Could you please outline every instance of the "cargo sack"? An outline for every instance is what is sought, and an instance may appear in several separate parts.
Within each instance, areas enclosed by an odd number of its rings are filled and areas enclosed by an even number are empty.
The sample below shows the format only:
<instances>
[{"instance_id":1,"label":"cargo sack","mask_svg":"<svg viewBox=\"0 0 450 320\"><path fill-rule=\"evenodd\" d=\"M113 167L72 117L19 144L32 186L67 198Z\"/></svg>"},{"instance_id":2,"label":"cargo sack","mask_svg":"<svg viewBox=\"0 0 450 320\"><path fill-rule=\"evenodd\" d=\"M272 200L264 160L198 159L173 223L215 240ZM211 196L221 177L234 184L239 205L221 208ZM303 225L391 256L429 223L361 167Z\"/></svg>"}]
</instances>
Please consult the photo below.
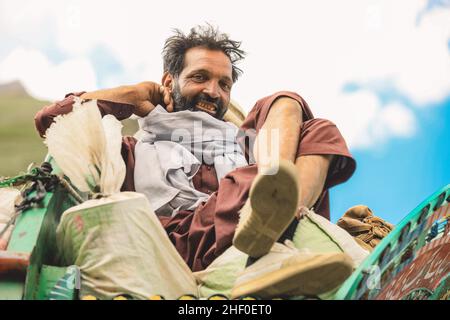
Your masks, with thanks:
<instances>
[{"instance_id":1,"label":"cargo sack","mask_svg":"<svg viewBox=\"0 0 450 320\"><path fill-rule=\"evenodd\" d=\"M92 295L100 299L111 299L116 296L127 294L137 299L146 299L154 295L161 295L168 299L175 299L184 294L190 294L197 295L197 288L195 280L190 270L172 244L156 216L153 212L146 197L140 194L132 192L123 192L108 197L96 200L90 200L65 212L57 229L57 242L60 247L64 264L68 265L75 264L81 268L81 296Z\"/></svg>"},{"instance_id":2,"label":"cargo sack","mask_svg":"<svg viewBox=\"0 0 450 320\"><path fill-rule=\"evenodd\" d=\"M121 155L121 123L110 114L102 118L95 100L84 103L77 97L72 112L58 117L46 133L46 142L50 154L62 172L78 190L88 195L89 200L64 212L57 230L58 250L63 264L79 266L81 273L81 296L91 295L101 299L110 299L118 295L128 295L138 299L146 299L153 295L161 295L169 299L174 299L186 293L197 294L197 289L195 281L190 270L173 246L145 196L134 192L119 192L125 176L125 165Z\"/></svg>"},{"instance_id":3,"label":"cargo sack","mask_svg":"<svg viewBox=\"0 0 450 320\"><path fill-rule=\"evenodd\" d=\"M7 248L10 237L14 228L14 224L8 225L15 214L15 205L21 201L22 197L19 190L12 188L0 188L0 250L6 250Z\"/></svg>"},{"instance_id":4,"label":"cargo sack","mask_svg":"<svg viewBox=\"0 0 450 320\"><path fill-rule=\"evenodd\" d=\"M366 250L362 249L355 241L351 235L341 228L328 220L310 210L300 220L292 240L296 248L301 249L307 249L313 252L322 253L343 252L349 255L354 261L355 270L370 253ZM199 292L201 297L207 297L213 294L222 294L230 297L231 291L239 273L244 270L248 256L234 247L230 247L223 254L213 261L211 265L205 270L194 273L199 284ZM331 299L336 290L331 292L320 295L320 299Z\"/></svg>"}]
</instances>

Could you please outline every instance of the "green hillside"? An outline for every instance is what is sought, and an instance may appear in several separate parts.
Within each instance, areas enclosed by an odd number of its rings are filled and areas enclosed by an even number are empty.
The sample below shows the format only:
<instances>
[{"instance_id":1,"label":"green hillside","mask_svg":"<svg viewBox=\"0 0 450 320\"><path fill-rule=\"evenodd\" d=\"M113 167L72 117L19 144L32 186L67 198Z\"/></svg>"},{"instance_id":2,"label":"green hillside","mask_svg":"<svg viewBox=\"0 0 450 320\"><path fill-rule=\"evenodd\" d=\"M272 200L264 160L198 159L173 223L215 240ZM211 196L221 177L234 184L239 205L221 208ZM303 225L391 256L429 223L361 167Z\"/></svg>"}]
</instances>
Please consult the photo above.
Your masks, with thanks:
<instances>
[{"instance_id":1,"label":"green hillside","mask_svg":"<svg viewBox=\"0 0 450 320\"><path fill-rule=\"evenodd\" d=\"M37 164L41 163L45 157L47 151L42 139L39 136L34 125L34 115L48 102L35 99L30 96L22 89L17 89L17 83L13 86L9 85L0 85L0 108L1 112L0 123L0 176L14 176L26 170L29 164L33 162ZM124 123L124 128L123 133L128 135L134 133L137 128L136 121L126 120Z\"/></svg>"},{"instance_id":2,"label":"green hillside","mask_svg":"<svg viewBox=\"0 0 450 320\"><path fill-rule=\"evenodd\" d=\"M0 118L0 176L10 176L18 174L21 171L25 171L30 163L34 162L38 164L42 162L46 153L46 149L34 126L34 116L39 109L47 103L44 101L40 101L26 95L22 96L12 94L4 93L0 95L0 108L2 116Z\"/></svg>"}]
</instances>

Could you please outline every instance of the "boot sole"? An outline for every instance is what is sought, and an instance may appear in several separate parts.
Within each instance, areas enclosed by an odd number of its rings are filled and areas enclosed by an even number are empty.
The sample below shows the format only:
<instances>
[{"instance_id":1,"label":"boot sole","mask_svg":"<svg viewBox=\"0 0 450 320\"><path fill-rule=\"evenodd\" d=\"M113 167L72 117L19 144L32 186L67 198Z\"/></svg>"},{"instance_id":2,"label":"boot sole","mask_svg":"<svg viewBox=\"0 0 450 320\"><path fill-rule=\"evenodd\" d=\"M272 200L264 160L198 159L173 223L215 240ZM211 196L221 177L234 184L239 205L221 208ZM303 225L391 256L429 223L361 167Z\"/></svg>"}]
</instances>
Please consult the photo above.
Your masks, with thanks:
<instances>
[{"instance_id":1,"label":"boot sole","mask_svg":"<svg viewBox=\"0 0 450 320\"><path fill-rule=\"evenodd\" d=\"M280 237L294 219L297 208L298 200L298 186L296 170L294 164L282 160L277 173L273 175L260 175L256 177L249 194L251 209L251 213L242 218L239 224L234 237L233 243L236 248L252 257L260 257L268 253L273 245Z\"/></svg>"},{"instance_id":2,"label":"boot sole","mask_svg":"<svg viewBox=\"0 0 450 320\"><path fill-rule=\"evenodd\" d=\"M351 258L342 253L324 255L314 258L309 261L286 267L282 267L278 270L233 288L231 295L232 299L244 296L254 295L263 298L269 298L285 296L299 296L314 297L320 294L328 292L336 288L346 280L351 274L353 270Z\"/></svg>"}]
</instances>

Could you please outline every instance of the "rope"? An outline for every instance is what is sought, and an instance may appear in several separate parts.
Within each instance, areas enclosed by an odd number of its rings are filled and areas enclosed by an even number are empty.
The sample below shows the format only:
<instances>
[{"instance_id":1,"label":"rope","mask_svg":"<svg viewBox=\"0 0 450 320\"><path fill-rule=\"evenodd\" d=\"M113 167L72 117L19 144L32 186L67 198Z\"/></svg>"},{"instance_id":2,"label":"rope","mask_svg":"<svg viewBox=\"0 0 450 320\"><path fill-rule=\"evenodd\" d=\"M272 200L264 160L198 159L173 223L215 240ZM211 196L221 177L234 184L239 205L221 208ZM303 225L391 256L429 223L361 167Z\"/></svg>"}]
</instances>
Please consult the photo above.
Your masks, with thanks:
<instances>
[{"instance_id":1,"label":"rope","mask_svg":"<svg viewBox=\"0 0 450 320\"><path fill-rule=\"evenodd\" d=\"M0 180L0 188L9 187L16 187L22 185L26 186L22 192L21 192L23 199L21 203L15 206L15 212L11 218L0 232L0 239L12 224L13 225L20 214L30 208L35 204L40 203L45 197L48 191L52 191L58 184L65 188L70 195L80 204L84 201L82 198L69 183L68 181L63 178L56 175L52 175L51 173L53 169L50 163L44 162L40 167L36 167L21 175L6 179ZM33 191L36 191L34 197L29 197ZM30 187L26 187L28 183L32 183Z\"/></svg>"},{"instance_id":2,"label":"rope","mask_svg":"<svg viewBox=\"0 0 450 320\"><path fill-rule=\"evenodd\" d=\"M75 190L70 184L67 180L62 177L56 177L58 178L58 182L62 185L61 186L65 188L68 192L79 204L83 202L85 202L84 201L80 195Z\"/></svg>"}]
</instances>

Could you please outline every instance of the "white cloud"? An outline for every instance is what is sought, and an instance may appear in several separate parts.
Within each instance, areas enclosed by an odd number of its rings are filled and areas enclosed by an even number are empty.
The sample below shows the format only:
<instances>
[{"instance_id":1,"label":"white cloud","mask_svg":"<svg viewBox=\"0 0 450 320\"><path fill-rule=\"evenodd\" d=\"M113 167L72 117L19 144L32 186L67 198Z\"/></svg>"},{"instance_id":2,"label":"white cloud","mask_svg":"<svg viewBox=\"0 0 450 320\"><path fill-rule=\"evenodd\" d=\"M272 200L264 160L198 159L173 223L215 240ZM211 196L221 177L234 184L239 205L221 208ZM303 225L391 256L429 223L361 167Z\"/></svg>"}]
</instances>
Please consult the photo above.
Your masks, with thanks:
<instances>
[{"instance_id":1,"label":"white cloud","mask_svg":"<svg viewBox=\"0 0 450 320\"><path fill-rule=\"evenodd\" d=\"M383 107L383 108L379 114L379 120L380 126L386 133L386 135L392 134L397 136L408 137L412 136L415 132L416 128L416 119L414 115L410 109L398 103L393 103Z\"/></svg>"},{"instance_id":2,"label":"white cloud","mask_svg":"<svg viewBox=\"0 0 450 320\"><path fill-rule=\"evenodd\" d=\"M60 64L53 64L39 51L33 49L29 50L21 48L17 48L8 55L0 64L0 82L5 82L19 80L23 83L31 95L43 99L54 99L55 97L64 97L65 94L71 91L94 90L96 87L96 77L93 69L89 61L85 59L72 59L66 60Z\"/></svg>"},{"instance_id":3,"label":"white cloud","mask_svg":"<svg viewBox=\"0 0 450 320\"><path fill-rule=\"evenodd\" d=\"M420 26L416 31L408 40L406 47L411 52L404 51L403 56L398 58L399 67L397 87L418 104L425 104L442 100L450 91L450 52L448 46L448 42L450 39L450 9L445 11L434 11L422 19Z\"/></svg>"},{"instance_id":4,"label":"white cloud","mask_svg":"<svg viewBox=\"0 0 450 320\"><path fill-rule=\"evenodd\" d=\"M0 25L10 37L36 36L36 31L55 34L55 43L71 59L85 61L90 49L99 44L106 46L123 66L127 77L124 81L160 80L162 71L161 49L165 39L175 27L185 30L194 25L208 21L217 25L234 38L243 40L243 47L249 54L241 66L245 72L234 88L233 97L248 111L257 99L278 90L285 89L299 92L307 100L316 116L328 118L336 122L353 148L369 147L392 136L410 137L415 131L416 123L413 112L405 106L382 106L374 93L368 89L355 93L342 92L342 87L348 82L365 83L386 81L415 103L423 106L440 100L450 93L450 62L448 46L450 35L450 10L434 10L423 17L417 27L417 15L427 5L425 0L390 1L352 0L343 3L334 1L265 0L257 2L233 0L218 4L208 0L172 1L169 5L145 1L85 1L39 1L38 7L31 1L0 2ZM47 78L45 82L57 82L47 94L56 100L61 96L60 92L82 88L86 89L92 84L83 80L69 82L61 75L60 82ZM32 80L34 75L26 74L31 91L39 93L44 85ZM85 69L79 69L76 74L93 80L86 62ZM61 70L61 66L50 65L51 69ZM55 30L50 29L48 21L52 21Z\"/></svg>"},{"instance_id":5,"label":"white cloud","mask_svg":"<svg viewBox=\"0 0 450 320\"><path fill-rule=\"evenodd\" d=\"M326 117L333 120L341 131L351 149L362 148L369 148L385 142L388 138L395 137L400 137L405 138L413 136L416 131L417 123L413 111L409 108L399 103L393 103L383 106L376 95L372 92L365 90L355 92L343 95L339 94L327 98L334 102L333 107L325 111Z\"/></svg>"},{"instance_id":6,"label":"white cloud","mask_svg":"<svg viewBox=\"0 0 450 320\"><path fill-rule=\"evenodd\" d=\"M375 137L371 129L381 109L378 99L373 93L366 91L362 91L345 95L336 95L333 100L334 101L333 110L327 118L335 119L334 121L345 138L349 147L354 148L367 147L377 142Z\"/></svg>"}]
</instances>

